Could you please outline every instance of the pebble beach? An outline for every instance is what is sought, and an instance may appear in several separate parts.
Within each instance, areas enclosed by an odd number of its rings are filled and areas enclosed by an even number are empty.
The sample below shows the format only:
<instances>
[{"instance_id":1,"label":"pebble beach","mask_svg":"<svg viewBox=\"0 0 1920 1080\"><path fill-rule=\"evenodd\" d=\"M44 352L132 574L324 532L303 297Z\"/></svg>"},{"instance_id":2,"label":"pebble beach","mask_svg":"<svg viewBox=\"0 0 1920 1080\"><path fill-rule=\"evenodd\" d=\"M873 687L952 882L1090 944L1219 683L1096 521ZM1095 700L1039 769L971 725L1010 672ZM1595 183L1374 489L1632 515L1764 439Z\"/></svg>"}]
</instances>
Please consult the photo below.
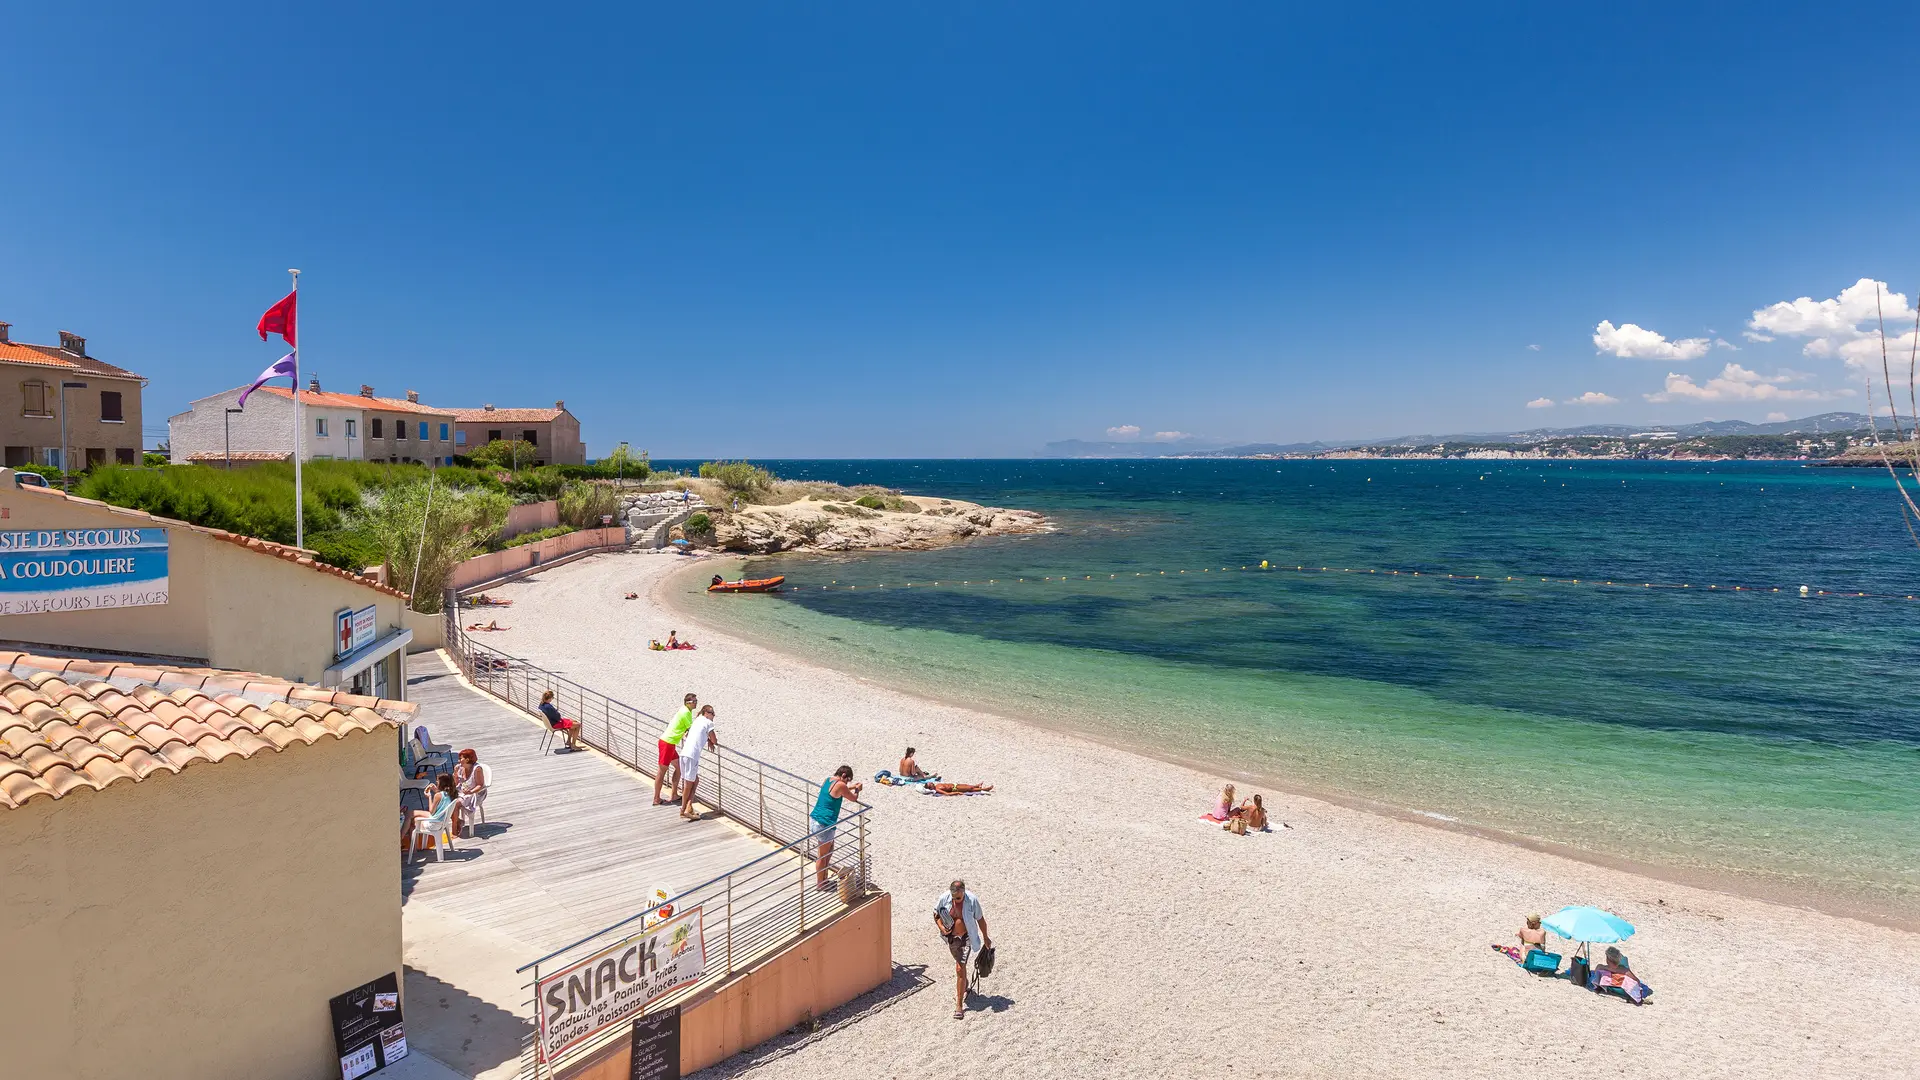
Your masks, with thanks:
<instances>
[{"instance_id":1,"label":"pebble beach","mask_svg":"<svg viewBox=\"0 0 1920 1080\"><path fill-rule=\"evenodd\" d=\"M1544 1069L1650 1076L1913 1076L1913 1033L1920 1028L1920 935L1819 912L1696 888L1299 795L1266 792L1274 831L1240 838L1200 819L1224 778L1003 715L935 702L740 640L703 625L673 573L709 574L715 562L639 553L594 556L494 590L515 604L487 643L662 716L689 690L715 707L721 741L805 774L822 777L844 762L865 780L915 745L922 765L950 780L994 783L993 794L943 799L868 783L877 883L894 894L896 982L881 1008L788 1052L729 1063L714 1073L786 1078L995 1074L1008 1077L1214 1076L1532 1076ZM1489 945L1510 943L1524 916L1569 904L1607 907L1637 925L1626 952L1655 995L1642 1007L1527 975ZM982 900L1000 963L963 1021L952 1019L952 962L930 929L933 900L951 878L963 877ZM695 652L655 653L645 646L672 628L699 645Z\"/></svg>"}]
</instances>

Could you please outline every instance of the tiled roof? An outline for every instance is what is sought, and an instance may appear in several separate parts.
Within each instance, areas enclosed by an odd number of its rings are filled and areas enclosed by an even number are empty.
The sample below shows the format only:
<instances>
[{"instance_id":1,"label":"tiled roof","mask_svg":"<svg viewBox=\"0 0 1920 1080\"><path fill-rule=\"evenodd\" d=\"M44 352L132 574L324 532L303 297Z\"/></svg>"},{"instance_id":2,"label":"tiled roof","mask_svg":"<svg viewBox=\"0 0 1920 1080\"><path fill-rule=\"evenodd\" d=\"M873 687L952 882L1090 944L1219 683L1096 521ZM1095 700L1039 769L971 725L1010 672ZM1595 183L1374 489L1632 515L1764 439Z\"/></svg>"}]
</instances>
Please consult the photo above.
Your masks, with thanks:
<instances>
[{"instance_id":1,"label":"tiled roof","mask_svg":"<svg viewBox=\"0 0 1920 1080\"><path fill-rule=\"evenodd\" d=\"M564 410L556 408L497 408L489 410L483 409L450 409L444 411L452 414L457 422L468 423L502 422L509 423L548 422L558 418Z\"/></svg>"},{"instance_id":2,"label":"tiled roof","mask_svg":"<svg viewBox=\"0 0 1920 1080\"><path fill-rule=\"evenodd\" d=\"M34 497L61 498L76 503L103 508L112 513L142 520L152 526L187 529L307 567L404 600L410 599L407 593L359 574L321 562L314 551L172 519L161 518L143 511L70 495L53 488L26 487L17 490Z\"/></svg>"},{"instance_id":3,"label":"tiled roof","mask_svg":"<svg viewBox=\"0 0 1920 1080\"><path fill-rule=\"evenodd\" d=\"M25 363L67 370L79 374L142 381L143 377L114 365L63 348L8 341L0 342L0 362Z\"/></svg>"},{"instance_id":4,"label":"tiled roof","mask_svg":"<svg viewBox=\"0 0 1920 1080\"><path fill-rule=\"evenodd\" d=\"M324 391L301 390L301 403L308 406L406 412L439 416L449 416L448 411L401 399L382 398ZM284 398L291 398L291 389L284 387L262 387L259 392L272 394Z\"/></svg>"},{"instance_id":5,"label":"tiled roof","mask_svg":"<svg viewBox=\"0 0 1920 1080\"><path fill-rule=\"evenodd\" d=\"M58 799L82 788L99 790L123 780L136 782L203 762L218 762L333 737L403 725L417 706L231 672L156 667L0 652L0 808L14 808L40 797Z\"/></svg>"}]
</instances>

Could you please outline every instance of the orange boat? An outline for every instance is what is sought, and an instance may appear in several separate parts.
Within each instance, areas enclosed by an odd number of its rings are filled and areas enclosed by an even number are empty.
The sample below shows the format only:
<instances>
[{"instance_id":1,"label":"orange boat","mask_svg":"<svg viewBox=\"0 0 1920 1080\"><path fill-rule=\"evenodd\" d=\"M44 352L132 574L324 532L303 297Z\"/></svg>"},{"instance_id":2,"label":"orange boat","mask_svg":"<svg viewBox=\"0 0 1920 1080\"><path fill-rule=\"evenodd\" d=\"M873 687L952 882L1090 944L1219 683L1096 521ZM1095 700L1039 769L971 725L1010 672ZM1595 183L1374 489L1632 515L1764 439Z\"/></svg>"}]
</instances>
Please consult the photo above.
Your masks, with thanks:
<instances>
[{"instance_id":1,"label":"orange boat","mask_svg":"<svg viewBox=\"0 0 1920 1080\"><path fill-rule=\"evenodd\" d=\"M729 582L716 575L706 590L711 593L764 593L776 591L785 582L785 576L780 576L763 579L746 579Z\"/></svg>"}]
</instances>

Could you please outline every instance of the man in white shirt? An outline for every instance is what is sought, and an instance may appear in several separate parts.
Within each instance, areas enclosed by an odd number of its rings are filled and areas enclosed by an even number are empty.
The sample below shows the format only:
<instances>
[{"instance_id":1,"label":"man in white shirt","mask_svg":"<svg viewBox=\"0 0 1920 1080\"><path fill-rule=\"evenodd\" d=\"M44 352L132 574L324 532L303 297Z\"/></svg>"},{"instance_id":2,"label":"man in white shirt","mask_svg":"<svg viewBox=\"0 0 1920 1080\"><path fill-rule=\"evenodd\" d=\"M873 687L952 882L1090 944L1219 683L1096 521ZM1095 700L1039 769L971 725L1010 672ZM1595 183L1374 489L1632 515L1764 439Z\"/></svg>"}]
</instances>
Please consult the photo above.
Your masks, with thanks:
<instances>
[{"instance_id":1,"label":"man in white shirt","mask_svg":"<svg viewBox=\"0 0 1920 1080\"><path fill-rule=\"evenodd\" d=\"M693 810L696 787L702 775L705 751L717 747L717 735L714 730L715 711L711 705L703 706L692 722L680 747L678 761L682 784L680 817L694 821L700 816Z\"/></svg>"},{"instance_id":2,"label":"man in white shirt","mask_svg":"<svg viewBox=\"0 0 1920 1080\"><path fill-rule=\"evenodd\" d=\"M937 928L956 964L956 1002L955 1019L964 1019L966 994L968 985L967 965L970 954L977 949L991 948L990 931L976 896L967 890L964 880L955 879L949 890L935 902L933 914Z\"/></svg>"}]
</instances>

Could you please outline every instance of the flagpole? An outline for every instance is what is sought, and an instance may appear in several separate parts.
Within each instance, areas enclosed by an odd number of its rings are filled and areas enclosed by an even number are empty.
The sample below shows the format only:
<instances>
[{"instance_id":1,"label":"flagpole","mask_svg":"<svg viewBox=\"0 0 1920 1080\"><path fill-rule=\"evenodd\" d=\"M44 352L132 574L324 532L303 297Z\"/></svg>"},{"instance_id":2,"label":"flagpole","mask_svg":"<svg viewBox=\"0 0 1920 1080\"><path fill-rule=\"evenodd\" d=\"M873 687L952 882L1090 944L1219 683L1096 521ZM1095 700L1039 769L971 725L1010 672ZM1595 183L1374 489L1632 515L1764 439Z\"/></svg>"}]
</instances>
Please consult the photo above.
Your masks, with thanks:
<instances>
[{"instance_id":1,"label":"flagpole","mask_svg":"<svg viewBox=\"0 0 1920 1080\"><path fill-rule=\"evenodd\" d=\"M292 346L294 366L292 399L294 404L293 413L294 430L293 451L296 540L296 547L304 548L304 526L301 448L303 432L303 412L300 394L301 390L299 360L298 327L294 326L296 332ZM288 269L292 279L292 293L297 297L300 269Z\"/></svg>"}]
</instances>

